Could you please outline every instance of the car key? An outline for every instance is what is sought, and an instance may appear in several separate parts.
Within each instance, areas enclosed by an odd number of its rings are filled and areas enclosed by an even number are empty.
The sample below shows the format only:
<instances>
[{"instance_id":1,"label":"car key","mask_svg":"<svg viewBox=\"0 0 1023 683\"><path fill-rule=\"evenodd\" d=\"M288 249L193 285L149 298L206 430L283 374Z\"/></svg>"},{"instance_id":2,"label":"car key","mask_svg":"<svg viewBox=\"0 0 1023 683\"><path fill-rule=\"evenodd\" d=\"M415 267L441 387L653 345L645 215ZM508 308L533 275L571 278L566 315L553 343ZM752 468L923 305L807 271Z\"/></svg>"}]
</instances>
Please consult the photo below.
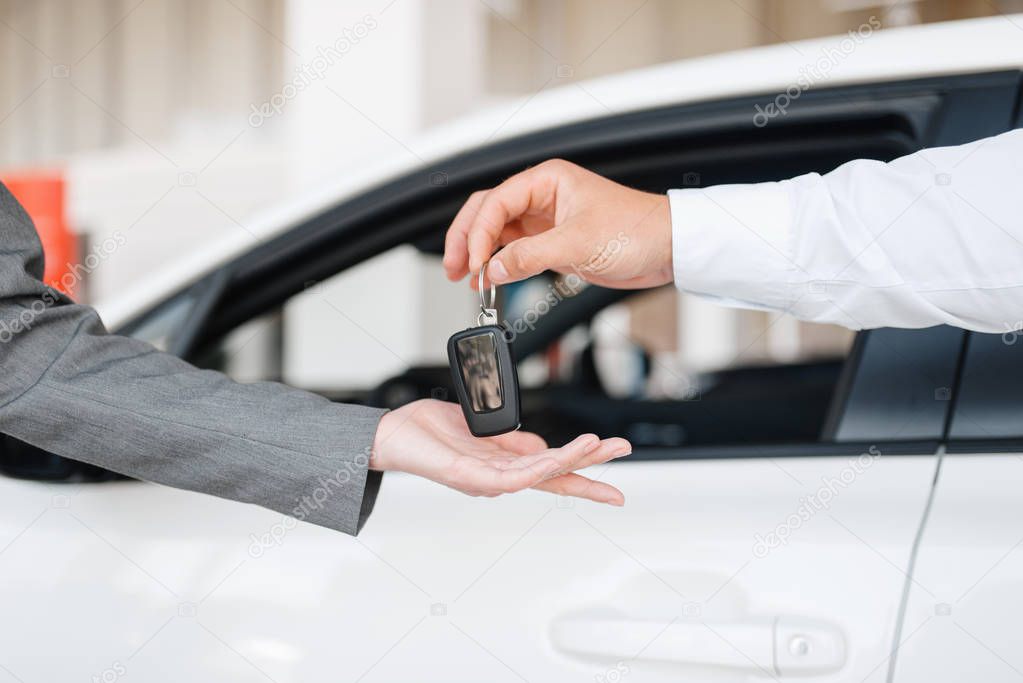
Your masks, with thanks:
<instances>
[{"instance_id":1,"label":"car key","mask_svg":"<svg viewBox=\"0 0 1023 683\"><path fill-rule=\"evenodd\" d=\"M448 341L447 349L455 390L471 433L478 437L499 435L517 429L520 425L519 388L516 368L513 361L505 328L498 324L496 305L496 287L492 283L489 289L489 300L484 285L485 263L479 274L479 287L481 307L476 326L454 334Z\"/></svg>"}]
</instances>

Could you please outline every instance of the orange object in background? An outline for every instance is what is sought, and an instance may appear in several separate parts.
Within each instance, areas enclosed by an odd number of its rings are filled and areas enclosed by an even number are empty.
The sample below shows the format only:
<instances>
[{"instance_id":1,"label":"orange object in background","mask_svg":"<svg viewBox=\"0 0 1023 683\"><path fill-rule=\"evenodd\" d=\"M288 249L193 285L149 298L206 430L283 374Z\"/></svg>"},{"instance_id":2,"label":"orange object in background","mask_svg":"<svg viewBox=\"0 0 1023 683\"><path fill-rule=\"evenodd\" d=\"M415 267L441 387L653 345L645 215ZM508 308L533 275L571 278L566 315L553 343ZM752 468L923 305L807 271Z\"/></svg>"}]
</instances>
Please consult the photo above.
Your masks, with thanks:
<instances>
[{"instance_id":1,"label":"orange object in background","mask_svg":"<svg viewBox=\"0 0 1023 683\"><path fill-rule=\"evenodd\" d=\"M4 173L2 179L4 183L32 218L41 239L45 256L45 283L73 297L83 287L73 272L73 266L78 262L80 255L78 238L69 228L65 213L65 180L59 172L37 171Z\"/></svg>"}]
</instances>

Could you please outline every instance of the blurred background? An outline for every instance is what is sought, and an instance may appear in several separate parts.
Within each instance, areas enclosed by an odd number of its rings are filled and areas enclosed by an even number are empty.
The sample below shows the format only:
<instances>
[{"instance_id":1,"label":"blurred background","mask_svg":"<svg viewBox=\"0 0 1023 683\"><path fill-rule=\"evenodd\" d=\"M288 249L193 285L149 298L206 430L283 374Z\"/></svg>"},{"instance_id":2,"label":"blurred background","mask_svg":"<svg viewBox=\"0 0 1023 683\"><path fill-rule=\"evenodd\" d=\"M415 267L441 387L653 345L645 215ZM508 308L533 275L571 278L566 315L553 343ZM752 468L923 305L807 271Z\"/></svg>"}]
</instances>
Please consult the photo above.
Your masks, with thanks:
<instances>
[{"instance_id":1,"label":"blurred background","mask_svg":"<svg viewBox=\"0 0 1023 683\"><path fill-rule=\"evenodd\" d=\"M45 234L52 267L59 269L113 238L125 241L74 283L76 298L101 305L188 261L202 260L222 242L260 240L260 216L328 187L358 169L392 159L416 164L419 135L433 127L456 126L460 117L488 107L510 106L509 121L542 91L629 69L761 45L843 33L876 16L886 28L1023 10L1021 0L928 0L897 2L862 0L399 0L349 1L295 0L0 0L0 174L29 207ZM313 390L363 390L402 369L403 362L442 362L446 336L470 323L474 301L464 288L444 282L438 260L409 248L390 252L327 283L323 291L346 308L340 317L307 296L295 297L280 314L259 322L266 334L243 332L229 358L230 371L239 378L275 377ZM738 363L775 363L844 353L852 336L836 328L806 325L772 314L726 310L664 290L604 312L674 378ZM603 348L618 377L632 360L627 349ZM268 116L264 106L276 98L284 105ZM686 392L686 387L664 385L661 393ZM596 340L608 347L621 346L621 339ZM267 357L280 357L279 367L267 367ZM378 315L381 306L403 314ZM379 349L383 338L397 354Z\"/></svg>"}]
</instances>

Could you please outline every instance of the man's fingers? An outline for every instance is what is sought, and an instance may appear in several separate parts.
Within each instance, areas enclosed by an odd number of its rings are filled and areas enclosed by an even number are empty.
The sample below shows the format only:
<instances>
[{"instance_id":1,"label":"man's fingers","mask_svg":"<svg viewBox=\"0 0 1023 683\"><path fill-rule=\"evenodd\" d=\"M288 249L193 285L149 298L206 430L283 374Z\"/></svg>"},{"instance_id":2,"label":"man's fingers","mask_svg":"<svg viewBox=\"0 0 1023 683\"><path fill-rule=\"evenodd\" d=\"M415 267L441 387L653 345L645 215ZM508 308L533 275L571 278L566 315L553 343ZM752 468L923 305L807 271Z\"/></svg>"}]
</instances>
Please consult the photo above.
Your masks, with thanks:
<instances>
[{"instance_id":1,"label":"man's fingers","mask_svg":"<svg viewBox=\"0 0 1023 683\"><path fill-rule=\"evenodd\" d=\"M453 281L461 279L468 273L468 256L467 235L470 227L487 193L486 191L479 191L472 194L459 211L448 230L446 235L443 262L447 277Z\"/></svg>"},{"instance_id":2,"label":"man's fingers","mask_svg":"<svg viewBox=\"0 0 1023 683\"><path fill-rule=\"evenodd\" d=\"M477 272L492 254L506 225L530 212L539 212L555 205L559 177L553 172L555 165L548 161L511 177L487 193L472 219L467 231L468 267L470 272Z\"/></svg>"},{"instance_id":3,"label":"man's fingers","mask_svg":"<svg viewBox=\"0 0 1023 683\"><path fill-rule=\"evenodd\" d=\"M492 258L487 271L489 277L496 285L525 279L542 272L568 266L574 263L581 265L582 258L577 258L581 246L572 242L571 232L559 227L554 228L534 236L527 236L509 243Z\"/></svg>"},{"instance_id":4,"label":"man's fingers","mask_svg":"<svg viewBox=\"0 0 1023 683\"><path fill-rule=\"evenodd\" d=\"M590 479L581 475L571 473L549 479L533 486L534 489L549 492L558 495L575 497L618 506L622 506L624 502L624 496L620 490L606 483Z\"/></svg>"}]
</instances>

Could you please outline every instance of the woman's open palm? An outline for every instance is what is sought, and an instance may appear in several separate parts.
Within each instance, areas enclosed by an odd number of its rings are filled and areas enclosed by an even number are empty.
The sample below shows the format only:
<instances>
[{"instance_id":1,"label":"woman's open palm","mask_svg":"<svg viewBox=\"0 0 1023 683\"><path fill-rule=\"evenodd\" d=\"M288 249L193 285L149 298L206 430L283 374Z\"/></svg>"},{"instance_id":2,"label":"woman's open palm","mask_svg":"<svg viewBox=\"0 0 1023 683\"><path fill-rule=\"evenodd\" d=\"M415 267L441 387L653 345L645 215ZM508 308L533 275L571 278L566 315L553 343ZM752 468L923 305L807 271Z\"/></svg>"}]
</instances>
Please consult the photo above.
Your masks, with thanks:
<instances>
[{"instance_id":1,"label":"woman's open palm","mask_svg":"<svg viewBox=\"0 0 1023 683\"><path fill-rule=\"evenodd\" d=\"M369 466L373 469L403 471L427 478L473 496L494 496L530 488L622 506L624 499L622 493L611 485L578 475L574 471L629 454L632 450L629 441L619 438L601 440L594 434L582 435L561 448L549 448L542 438L530 432L518 431L494 437L475 437L469 431L460 407L456 404L427 399L411 403L387 414L380 421Z\"/></svg>"}]
</instances>

